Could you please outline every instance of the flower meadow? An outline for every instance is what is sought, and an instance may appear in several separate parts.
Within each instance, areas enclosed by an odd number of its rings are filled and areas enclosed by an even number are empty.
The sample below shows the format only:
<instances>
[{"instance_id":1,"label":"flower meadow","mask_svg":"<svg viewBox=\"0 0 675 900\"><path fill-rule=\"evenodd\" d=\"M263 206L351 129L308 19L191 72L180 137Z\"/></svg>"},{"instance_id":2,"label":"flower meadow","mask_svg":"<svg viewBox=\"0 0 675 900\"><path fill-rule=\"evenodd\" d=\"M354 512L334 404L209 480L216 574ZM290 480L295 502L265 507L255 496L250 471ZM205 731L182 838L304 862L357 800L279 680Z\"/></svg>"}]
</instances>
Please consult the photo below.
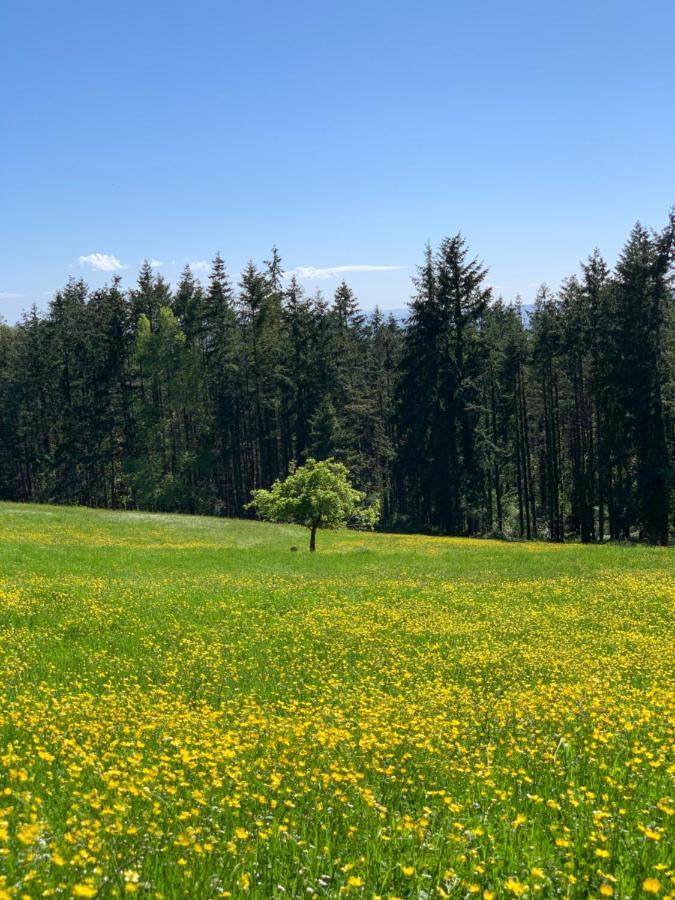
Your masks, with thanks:
<instances>
[{"instance_id":1,"label":"flower meadow","mask_svg":"<svg viewBox=\"0 0 675 900\"><path fill-rule=\"evenodd\" d=\"M317 554L308 554L303 530L252 522L0 504L0 899L48 897L366 897L370 898L675 897L673 847L673 604L675 584L672 550L656 548L507 543L344 532L320 533Z\"/></svg>"}]
</instances>

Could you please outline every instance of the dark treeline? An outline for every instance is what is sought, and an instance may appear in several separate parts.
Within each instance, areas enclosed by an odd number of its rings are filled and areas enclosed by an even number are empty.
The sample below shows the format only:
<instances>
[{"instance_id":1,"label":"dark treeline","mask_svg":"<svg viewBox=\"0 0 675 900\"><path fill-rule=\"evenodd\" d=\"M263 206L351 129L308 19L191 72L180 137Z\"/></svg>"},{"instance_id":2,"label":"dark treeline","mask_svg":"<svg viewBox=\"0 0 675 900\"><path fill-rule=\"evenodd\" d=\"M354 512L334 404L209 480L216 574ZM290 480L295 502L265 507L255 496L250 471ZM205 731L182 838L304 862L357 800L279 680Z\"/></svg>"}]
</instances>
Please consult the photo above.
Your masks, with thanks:
<instances>
[{"instance_id":1,"label":"dark treeline","mask_svg":"<svg viewBox=\"0 0 675 900\"><path fill-rule=\"evenodd\" d=\"M146 263L133 290L123 290L120 280L93 292L80 280L71 280L42 316L34 308L17 326L0 325L0 499L242 516L252 490L285 475L293 461L333 456L346 463L357 486L381 500L385 526L462 535L494 534L587 541L634 538L667 544L671 526L675 319L672 284L675 220L658 234L635 226L612 272L596 250L555 296L543 285L531 311L492 297L483 265L471 257L461 235L446 239L420 265L406 324L379 313L364 317L350 288L342 282L329 303L319 293L308 297L295 279L285 280L277 251L260 267L249 264L235 287L218 255L204 287L186 267L175 290Z\"/></svg>"}]
</instances>

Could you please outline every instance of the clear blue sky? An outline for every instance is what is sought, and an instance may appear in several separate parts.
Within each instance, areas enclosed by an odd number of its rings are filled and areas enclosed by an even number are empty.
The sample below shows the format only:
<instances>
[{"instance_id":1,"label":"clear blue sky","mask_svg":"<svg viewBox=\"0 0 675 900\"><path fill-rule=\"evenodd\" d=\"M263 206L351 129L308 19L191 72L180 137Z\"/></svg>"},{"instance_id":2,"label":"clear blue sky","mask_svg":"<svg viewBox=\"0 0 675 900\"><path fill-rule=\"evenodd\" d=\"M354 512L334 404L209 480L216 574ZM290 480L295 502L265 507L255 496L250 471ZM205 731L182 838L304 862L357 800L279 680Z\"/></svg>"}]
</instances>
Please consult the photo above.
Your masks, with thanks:
<instances>
[{"instance_id":1,"label":"clear blue sky","mask_svg":"<svg viewBox=\"0 0 675 900\"><path fill-rule=\"evenodd\" d=\"M611 262L635 219L661 227L675 198L675 4L670 0L555 2L394 2L263 2L120 0L112 3L3 0L0 13L0 312L10 321L34 301L41 305L71 275L84 275L96 287L111 275L92 266L123 265L125 283L133 281L144 256L163 262L160 271L173 281L185 261L207 260L220 250L234 276L250 256L261 261L276 241L287 269L362 266L402 267L346 274L364 306L402 307L411 292L410 278L426 244L461 228L474 251L490 266L490 280L506 298L531 297L538 281L556 286L597 244ZM333 292L337 276L305 280L305 286Z\"/></svg>"}]
</instances>

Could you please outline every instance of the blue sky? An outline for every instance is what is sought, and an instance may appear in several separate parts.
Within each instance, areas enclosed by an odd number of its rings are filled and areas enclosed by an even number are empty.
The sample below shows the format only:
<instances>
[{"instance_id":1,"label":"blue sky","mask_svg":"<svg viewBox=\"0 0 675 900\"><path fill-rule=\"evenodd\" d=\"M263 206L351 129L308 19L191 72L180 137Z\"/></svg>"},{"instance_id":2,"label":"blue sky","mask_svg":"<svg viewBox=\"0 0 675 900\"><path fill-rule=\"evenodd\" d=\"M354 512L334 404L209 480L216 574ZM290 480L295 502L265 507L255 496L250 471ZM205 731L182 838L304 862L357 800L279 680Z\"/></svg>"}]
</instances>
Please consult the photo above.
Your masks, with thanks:
<instances>
[{"instance_id":1,"label":"blue sky","mask_svg":"<svg viewBox=\"0 0 675 900\"><path fill-rule=\"evenodd\" d=\"M491 282L507 298L531 298L539 281L555 286L597 245L612 263L634 220L661 227L675 198L674 50L675 6L671 0L556 2L350 2L333 3L118 0L113 4L4 0L0 14L0 313L11 321L35 300L41 306L70 275L84 275L94 287L105 282L118 262L126 284L134 280L143 257L161 262L160 272L173 281L185 261L204 261L220 250L234 276L250 257L262 260L276 241L287 269L305 269L305 287L331 293L343 273L365 306L401 307L411 293L410 280L425 245L461 228L474 251L489 265ZM321 272L351 266L390 267L356 271Z\"/></svg>"}]
</instances>

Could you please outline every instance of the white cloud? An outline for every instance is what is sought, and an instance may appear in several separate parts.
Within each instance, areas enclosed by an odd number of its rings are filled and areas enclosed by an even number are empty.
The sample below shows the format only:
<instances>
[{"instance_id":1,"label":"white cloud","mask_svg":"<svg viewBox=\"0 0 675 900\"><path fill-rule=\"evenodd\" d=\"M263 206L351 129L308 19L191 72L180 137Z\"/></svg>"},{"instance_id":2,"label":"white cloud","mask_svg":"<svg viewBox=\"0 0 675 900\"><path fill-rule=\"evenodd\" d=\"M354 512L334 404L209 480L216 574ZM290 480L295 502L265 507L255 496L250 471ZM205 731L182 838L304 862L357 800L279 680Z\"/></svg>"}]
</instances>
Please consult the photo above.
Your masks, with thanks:
<instances>
[{"instance_id":1,"label":"white cloud","mask_svg":"<svg viewBox=\"0 0 675 900\"><path fill-rule=\"evenodd\" d=\"M119 271L128 267L119 261L113 254L93 253L88 255L78 257L78 261L81 266L87 266L94 270L108 272Z\"/></svg>"},{"instance_id":2,"label":"white cloud","mask_svg":"<svg viewBox=\"0 0 675 900\"><path fill-rule=\"evenodd\" d=\"M399 270L406 268L402 266L386 266L361 264L359 265L343 265L330 267L320 268L310 266L304 267L302 266L284 273L286 278L294 275L298 278L303 280L324 279L336 278L345 273L360 272L375 272Z\"/></svg>"},{"instance_id":3,"label":"white cloud","mask_svg":"<svg viewBox=\"0 0 675 900\"><path fill-rule=\"evenodd\" d=\"M208 272L211 266L209 262L205 260L197 260L191 261L189 263L190 268L194 271L203 272Z\"/></svg>"},{"instance_id":4,"label":"white cloud","mask_svg":"<svg viewBox=\"0 0 675 900\"><path fill-rule=\"evenodd\" d=\"M0 291L0 300L17 299L23 297L23 294L9 291Z\"/></svg>"},{"instance_id":5,"label":"white cloud","mask_svg":"<svg viewBox=\"0 0 675 900\"><path fill-rule=\"evenodd\" d=\"M164 263L160 260L156 259L152 259L148 262L153 269L161 267Z\"/></svg>"}]
</instances>

